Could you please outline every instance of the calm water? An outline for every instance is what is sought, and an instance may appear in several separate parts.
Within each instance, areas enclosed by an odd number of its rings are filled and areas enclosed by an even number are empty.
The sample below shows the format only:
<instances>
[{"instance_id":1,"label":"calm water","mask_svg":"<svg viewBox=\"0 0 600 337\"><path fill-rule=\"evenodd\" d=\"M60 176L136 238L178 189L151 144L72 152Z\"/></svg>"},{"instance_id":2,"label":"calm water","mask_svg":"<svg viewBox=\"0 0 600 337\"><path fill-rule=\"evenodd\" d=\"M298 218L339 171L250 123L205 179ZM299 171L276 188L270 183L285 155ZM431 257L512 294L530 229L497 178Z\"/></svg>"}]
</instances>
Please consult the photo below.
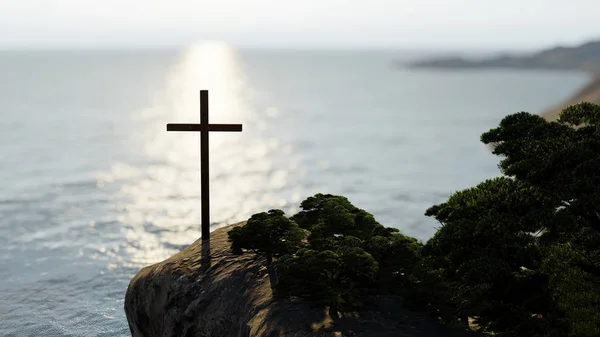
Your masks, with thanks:
<instances>
[{"instance_id":1,"label":"calm water","mask_svg":"<svg viewBox=\"0 0 600 337\"><path fill-rule=\"evenodd\" d=\"M563 72L486 71L474 72L411 71L391 68L392 60L409 60L416 55L399 52L301 52L247 51L238 53L222 46L206 44L179 52L0 52L0 310L0 336L125 336L129 334L123 310L123 296L129 281L139 268L166 258L199 237L199 135L164 131L167 122L198 122L198 89L210 89L211 122L244 123L244 132L211 135L212 219L216 226L241 220L256 212L280 207L291 213L304 198L317 192L340 194L374 214L380 222L426 241L432 234L436 223L422 215L429 206L444 201L450 193L497 175L497 160L478 140L481 133L495 126L504 115L524 110L536 113L563 99L587 80L582 74Z\"/></svg>"}]
</instances>

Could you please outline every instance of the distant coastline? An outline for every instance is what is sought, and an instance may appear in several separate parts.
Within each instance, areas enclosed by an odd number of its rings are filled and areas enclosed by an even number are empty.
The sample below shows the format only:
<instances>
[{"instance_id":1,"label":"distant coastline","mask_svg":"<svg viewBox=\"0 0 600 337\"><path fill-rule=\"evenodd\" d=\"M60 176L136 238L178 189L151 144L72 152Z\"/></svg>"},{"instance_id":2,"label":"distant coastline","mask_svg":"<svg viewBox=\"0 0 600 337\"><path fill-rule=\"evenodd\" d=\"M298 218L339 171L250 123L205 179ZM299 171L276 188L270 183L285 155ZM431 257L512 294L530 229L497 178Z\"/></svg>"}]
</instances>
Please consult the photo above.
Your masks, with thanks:
<instances>
[{"instance_id":1,"label":"distant coastline","mask_svg":"<svg viewBox=\"0 0 600 337\"><path fill-rule=\"evenodd\" d=\"M460 57L450 57L416 61L407 65L410 68L480 69L499 68L530 69L575 70L579 70L589 72L598 72L600 69L600 40L595 40L573 47L562 47L560 46L544 50L525 56L518 56L506 54L481 60L476 60Z\"/></svg>"},{"instance_id":2,"label":"distant coastline","mask_svg":"<svg viewBox=\"0 0 600 337\"><path fill-rule=\"evenodd\" d=\"M512 55L508 54L482 59L471 59L463 57L453 57L437 58L409 63L406 67L414 69L424 68L439 69L516 69L582 71L588 73L591 78L589 82L564 101L539 114L546 119L552 121L557 119L560 112L566 107L583 102L589 102L600 104L600 39L598 40L590 41L575 47L565 47L559 46L539 51L529 55Z\"/></svg>"}]
</instances>

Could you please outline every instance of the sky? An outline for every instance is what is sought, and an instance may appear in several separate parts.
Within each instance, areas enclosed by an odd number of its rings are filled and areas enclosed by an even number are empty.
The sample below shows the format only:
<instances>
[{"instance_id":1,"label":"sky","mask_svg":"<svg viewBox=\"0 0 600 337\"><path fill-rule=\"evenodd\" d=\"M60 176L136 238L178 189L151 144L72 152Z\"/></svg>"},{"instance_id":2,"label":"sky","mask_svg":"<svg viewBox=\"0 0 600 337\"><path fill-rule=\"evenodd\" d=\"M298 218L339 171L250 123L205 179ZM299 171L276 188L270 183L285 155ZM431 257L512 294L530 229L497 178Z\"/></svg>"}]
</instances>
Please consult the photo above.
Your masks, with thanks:
<instances>
[{"instance_id":1,"label":"sky","mask_svg":"<svg viewBox=\"0 0 600 337\"><path fill-rule=\"evenodd\" d=\"M480 49L534 49L558 44L574 45L590 39L600 38L600 22L596 19L600 10L600 1L595 0L332 0L57 0L0 0L0 48L123 47L177 47L204 40L220 40L238 47L355 48Z\"/></svg>"}]
</instances>

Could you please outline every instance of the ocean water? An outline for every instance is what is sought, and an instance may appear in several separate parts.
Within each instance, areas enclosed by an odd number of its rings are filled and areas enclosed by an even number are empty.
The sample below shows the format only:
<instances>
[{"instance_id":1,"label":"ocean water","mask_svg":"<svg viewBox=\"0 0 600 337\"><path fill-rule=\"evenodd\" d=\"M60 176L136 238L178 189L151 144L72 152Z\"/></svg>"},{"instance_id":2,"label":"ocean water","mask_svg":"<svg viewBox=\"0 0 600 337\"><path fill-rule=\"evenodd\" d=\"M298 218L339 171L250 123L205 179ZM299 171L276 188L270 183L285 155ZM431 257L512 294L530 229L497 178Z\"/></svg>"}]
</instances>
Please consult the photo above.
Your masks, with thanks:
<instances>
[{"instance_id":1,"label":"ocean water","mask_svg":"<svg viewBox=\"0 0 600 337\"><path fill-rule=\"evenodd\" d=\"M199 135L191 133L166 133L166 122L199 122L198 90L210 89L210 121L217 123L244 123L243 133L211 134L211 214L214 227L245 219L255 212L281 207L291 215L304 198L318 192L346 195L355 205L372 212L382 224L399 228L403 233L427 240L435 232L436 222L422 215L429 206L445 201L451 193L498 175L497 160L478 139L481 133L496 126L503 116L520 111L539 112L567 97L587 80L582 73L542 71L446 71L401 69L394 65L423 55L400 51L237 51L221 44L207 43L176 51L0 51L0 269L0 336L129 336L122 300L129 280L141 267L163 260L200 237Z\"/></svg>"}]
</instances>

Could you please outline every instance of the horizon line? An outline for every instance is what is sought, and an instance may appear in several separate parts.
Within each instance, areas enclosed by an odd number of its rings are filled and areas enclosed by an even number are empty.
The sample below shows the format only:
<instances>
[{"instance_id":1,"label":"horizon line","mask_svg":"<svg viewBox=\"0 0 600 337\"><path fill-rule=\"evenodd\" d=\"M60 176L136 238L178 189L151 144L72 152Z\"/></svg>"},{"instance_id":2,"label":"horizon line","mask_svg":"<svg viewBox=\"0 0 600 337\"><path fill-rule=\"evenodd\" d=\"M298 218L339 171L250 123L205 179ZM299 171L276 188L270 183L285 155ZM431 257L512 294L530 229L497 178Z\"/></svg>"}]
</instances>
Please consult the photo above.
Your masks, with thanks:
<instances>
[{"instance_id":1,"label":"horizon line","mask_svg":"<svg viewBox=\"0 0 600 337\"><path fill-rule=\"evenodd\" d=\"M284 46L268 45L233 45L229 44L234 50L243 51L362 51L397 51L420 52L520 52L537 51L543 48L537 47L526 48L520 47L514 47L510 48L498 46L481 47L441 46L333 46L311 45ZM97 51L101 52L122 51L154 51L175 52L184 50L194 44L188 44L186 45L139 45L135 46L129 45L58 45L54 46L50 45L0 45L0 52L19 51L42 51L46 52L57 51Z\"/></svg>"}]
</instances>

